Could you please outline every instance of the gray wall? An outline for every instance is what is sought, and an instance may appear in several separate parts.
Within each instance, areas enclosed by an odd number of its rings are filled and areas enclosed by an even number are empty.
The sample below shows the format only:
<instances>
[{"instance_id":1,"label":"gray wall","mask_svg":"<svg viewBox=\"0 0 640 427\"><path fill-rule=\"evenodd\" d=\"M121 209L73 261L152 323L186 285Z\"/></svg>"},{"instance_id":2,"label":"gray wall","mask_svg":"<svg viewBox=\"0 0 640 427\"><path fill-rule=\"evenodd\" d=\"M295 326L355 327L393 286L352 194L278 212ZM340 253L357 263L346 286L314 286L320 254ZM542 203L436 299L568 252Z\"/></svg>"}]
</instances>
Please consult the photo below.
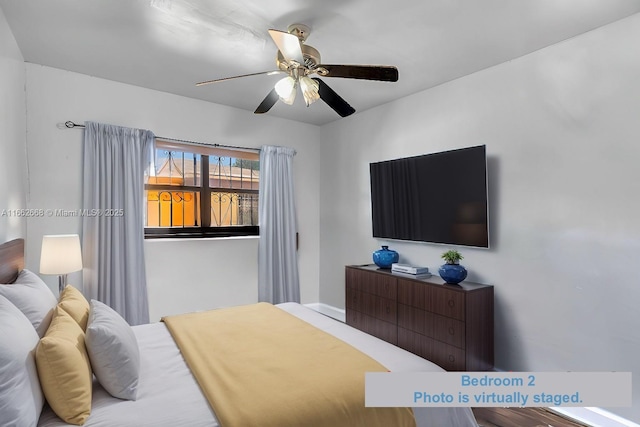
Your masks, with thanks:
<instances>
[{"instance_id":1,"label":"gray wall","mask_svg":"<svg viewBox=\"0 0 640 427\"><path fill-rule=\"evenodd\" d=\"M24 237L26 233L26 221L21 217L12 216L16 210L24 209L26 205L26 197L27 168L25 156L26 141L25 126L26 128L25 85L25 65L20 51L4 17L2 10L0 10L0 182L0 212L8 209L0 215L0 242L20 237Z\"/></svg>"},{"instance_id":2,"label":"gray wall","mask_svg":"<svg viewBox=\"0 0 640 427\"><path fill-rule=\"evenodd\" d=\"M640 56L634 55L640 35L640 15L636 15L526 56L323 127L323 164L333 164L333 174L324 174L321 186L321 217L320 300L344 308L344 265L371 262L371 252L386 243L400 253L400 261L436 269L442 262L439 255L450 247L437 245L372 239L368 163L486 143L489 159L491 250L460 248L471 280L495 285L496 364L499 369L542 371L633 371L635 390L640 389L640 291L637 261L640 257L640 119ZM634 407L610 410L640 422L640 394L635 393Z\"/></svg>"},{"instance_id":3,"label":"gray wall","mask_svg":"<svg viewBox=\"0 0 640 427\"><path fill-rule=\"evenodd\" d=\"M27 143L30 168L31 196L28 207L72 210L81 207L82 175L82 131L77 129L58 129L55 124L69 120L79 123L87 120L152 130L156 135L187 140L259 148L262 144L288 145L297 150L294 169L298 207L300 238L299 260L301 283L301 296L304 302L317 302L319 298L318 271L319 245L319 166L318 127L280 119L266 115L260 116L241 110L34 64L27 64ZM257 302L257 238L252 239L185 241L149 241L145 242L151 319L158 320L162 315L247 303ZM28 219L28 245L39 249L43 234L81 233L81 218L48 217ZM27 251L27 265L37 270L39 263L39 250ZM306 136L283 142L281 130L286 127L291 134ZM69 283L81 284L81 273L71 273ZM44 276L49 286L54 289L56 277Z\"/></svg>"}]
</instances>

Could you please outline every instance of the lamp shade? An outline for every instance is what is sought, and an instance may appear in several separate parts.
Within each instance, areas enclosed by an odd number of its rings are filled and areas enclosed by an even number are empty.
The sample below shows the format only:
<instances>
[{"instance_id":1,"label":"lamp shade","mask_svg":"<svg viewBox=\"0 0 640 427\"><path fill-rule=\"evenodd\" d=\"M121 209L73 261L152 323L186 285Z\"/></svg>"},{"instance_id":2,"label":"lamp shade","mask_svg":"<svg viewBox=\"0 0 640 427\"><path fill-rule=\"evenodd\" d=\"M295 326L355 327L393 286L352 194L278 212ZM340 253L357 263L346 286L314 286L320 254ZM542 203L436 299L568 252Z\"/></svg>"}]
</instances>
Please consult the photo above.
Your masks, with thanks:
<instances>
[{"instance_id":1,"label":"lamp shade","mask_svg":"<svg viewBox=\"0 0 640 427\"><path fill-rule=\"evenodd\" d=\"M42 243L40 265L40 274L64 275L82 269L82 260L79 236L76 233L71 235L44 235Z\"/></svg>"}]
</instances>

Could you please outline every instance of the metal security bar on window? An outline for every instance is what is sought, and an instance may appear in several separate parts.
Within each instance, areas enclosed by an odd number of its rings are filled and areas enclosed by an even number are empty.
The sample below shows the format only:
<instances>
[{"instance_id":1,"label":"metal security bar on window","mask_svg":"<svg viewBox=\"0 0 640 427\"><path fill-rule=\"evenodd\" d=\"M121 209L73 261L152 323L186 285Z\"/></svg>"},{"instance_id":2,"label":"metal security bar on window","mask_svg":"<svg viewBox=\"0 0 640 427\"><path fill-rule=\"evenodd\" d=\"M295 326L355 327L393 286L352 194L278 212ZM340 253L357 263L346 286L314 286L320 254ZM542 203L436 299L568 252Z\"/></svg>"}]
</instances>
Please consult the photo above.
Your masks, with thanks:
<instances>
[{"instance_id":1,"label":"metal security bar on window","mask_svg":"<svg viewBox=\"0 0 640 427\"><path fill-rule=\"evenodd\" d=\"M196 236L248 234L257 234L258 217L259 161L245 158L221 155L209 155L176 150L157 149L155 160L156 167L149 178L145 187L147 191L147 211L145 233L147 237L162 237L168 234L191 235Z\"/></svg>"},{"instance_id":2,"label":"metal security bar on window","mask_svg":"<svg viewBox=\"0 0 640 427\"><path fill-rule=\"evenodd\" d=\"M147 206L147 225L159 227L171 227L175 226L188 227L199 226L200 221L199 210L199 193L195 192L169 191L166 190L162 191L148 191Z\"/></svg>"},{"instance_id":3,"label":"metal security bar on window","mask_svg":"<svg viewBox=\"0 0 640 427\"><path fill-rule=\"evenodd\" d=\"M188 227L199 226L200 222L199 204L200 190L200 168L201 156L197 154L175 151L157 150L156 157L157 168L154 175L148 178L147 193L147 227Z\"/></svg>"},{"instance_id":4,"label":"metal security bar on window","mask_svg":"<svg viewBox=\"0 0 640 427\"><path fill-rule=\"evenodd\" d=\"M259 177L258 162L229 157L217 156L211 156L210 163L209 179L211 190L211 226L257 225L257 204Z\"/></svg>"}]
</instances>

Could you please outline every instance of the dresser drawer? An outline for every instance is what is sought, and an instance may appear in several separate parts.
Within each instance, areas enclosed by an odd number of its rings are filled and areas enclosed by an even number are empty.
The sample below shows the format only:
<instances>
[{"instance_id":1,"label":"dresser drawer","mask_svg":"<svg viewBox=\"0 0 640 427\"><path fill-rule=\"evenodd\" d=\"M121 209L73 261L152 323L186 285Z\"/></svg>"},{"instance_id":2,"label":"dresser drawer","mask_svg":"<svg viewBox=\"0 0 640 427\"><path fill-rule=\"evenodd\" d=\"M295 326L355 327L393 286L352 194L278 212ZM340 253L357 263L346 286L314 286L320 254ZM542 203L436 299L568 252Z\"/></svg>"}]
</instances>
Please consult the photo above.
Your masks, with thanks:
<instances>
[{"instance_id":1,"label":"dresser drawer","mask_svg":"<svg viewBox=\"0 0 640 427\"><path fill-rule=\"evenodd\" d=\"M367 283L371 283L370 275L364 274L360 271L354 268L346 268L345 273L345 279L346 289L352 289L362 291L367 287Z\"/></svg>"},{"instance_id":2,"label":"dresser drawer","mask_svg":"<svg viewBox=\"0 0 640 427\"><path fill-rule=\"evenodd\" d=\"M426 293L429 286L427 285L404 279L397 279L397 298L399 303L415 307L424 307Z\"/></svg>"},{"instance_id":3,"label":"dresser drawer","mask_svg":"<svg viewBox=\"0 0 640 427\"><path fill-rule=\"evenodd\" d=\"M376 318L373 331L369 333L379 338L392 344L397 345L397 333L398 329L395 323L390 323Z\"/></svg>"},{"instance_id":4,"label":"dresser drawer","mask_svg":"<svg viewBox=\"0 0 640 427\"><path fill-rule=\"evenodd\" d=\"M429 359L433 349L433 340L415 332L398 326L397 339L397 345L402 348L417 355L426 359Z\"/></svg>"},{"instance_id":5,"label":"dresser drawer","mask_svg":"<svg viewBox=\"0 0 640 427\"><path fill-rule=\"evenodd\" d=\"M396 324L379 319L356 311L351 310L346 312L346 323L348 325L395 345L397 344L397 338L398 330Z\"/></svg>"},{"instance_id":6,"label":"dresser drawer","mask_svg":"<svg viewBox=\"0 0 640 427\"><path fill-rule=\"evenodd\" d=\"M429 311L445 316L457 319L461 321L465 321L465 296L463 293L447 289L443 287L439 287L431 286L425 301L425 308Z\"/></svg>"},{"instance_id":7,"label":"dresser drawer","mask_svg":"<svg viewBox=\"0 0 640 427\"><path fill-rule=\"evenodd\" d=\"M465 351L454 346L446 345L434 345L431 360L443 368L448 371L462 371L466 370L466 355Z\"/></svg>"},{"instance_id":8,"label":"dresser drawer","mask_svg":"<svg viewBox=\"0 0 640 427\"><path fill-rule=\"evenodd\" d=\"M347 310L354 310L371 316L375 316L376 312L376 301L377 297L375 295L368 293L359 291L352 288L346 288L346 306Z\"/></svg>"},{"instance_id":9,"label":"dresser drawer","mask_svg":"<svg viewBox=\"0 0 640 427\"><path fill-rule=\"evenodd\" d=\"M444 316L438 315L433 315L434 325L434 331L433 338L439 341L452 345L461 349L465 349L465 324L461 321Z\"/></svg>"},{"instance_id":10,"label":"dresser drawer","mask_svg":"<svg viewBox=\"0 0 640 427\"><path fill-rule=\"evenodd\" d=\"M464 323L455 319L433 313L413 307L402 304L398 304L398 313L397 318L398 326L445 343L456 346L462 349L465 349L465 327Z\"/></svg>"},{"instance_id":11,"label":"dresser drawer","mask_svg":"<svg viewBox=\"0 0 640 427\"><path fill-rule=\"evenodd\" d=\"M381 297L395 301L397 300L397 280L389 275L377 274L375 276L375 287L372 292Z\"/></svg>"},{"instance_id":12,"label":"dresser drawer","mask_svg":"<svg viewBox=\"0 0 640 427\"><path fill-rule=\"evenodd\" d=\"M397 297L397 282L396 278L386 274L372 273L364 273L354 268L347 268L345 272L346 288L368 293L396 301Z\"/></svg>"},{"instance_id":13,"label":"dresser drawer","mask_svg":"<svg viewBox=\"0 0 640 427\"><path fill-rule=\"evenodd\" d=\"M380 297L376 297L375 317L390 323L396 324L397 320L397 304L395 300Z\"/></svg>"},{"instance_id":14,"label":"dresser drawer","mask_svg":"<svg viewBox=\"0 0 640 427\"><path fill-rule=\"evenodd\" d=\"M412 331L402 328L398 328L398 346L419 356L431 361L446 370L451 371L461 371L466 369L465 359L466 355L465 351L457 347L445 344Z\"/></svg>"},{"instance_id":15,"label":"dresser drawer","mask_svg":"<svg viewBox=\"0 0 640 427\"><path fill-rule=\"evenodd\" d=\"M346 324L362 331L373 335L375 332L376 324L376 320L374 317L366 315L360 312L351 310L346 313Z\"/></svg>"},{"instance_id":16,"label":"dresser drawer","mask_svg":"<svg viewBox=\"0 0 640 427\"><path fill-rule=\"evenodd\" d=\"M463 293L448 289L443 285L430 285L404 279L398 279L397 290L399 303L424 309L428 311L457 319L463 321L465 320L465 295Z\"/></svg>"}]
</instances>

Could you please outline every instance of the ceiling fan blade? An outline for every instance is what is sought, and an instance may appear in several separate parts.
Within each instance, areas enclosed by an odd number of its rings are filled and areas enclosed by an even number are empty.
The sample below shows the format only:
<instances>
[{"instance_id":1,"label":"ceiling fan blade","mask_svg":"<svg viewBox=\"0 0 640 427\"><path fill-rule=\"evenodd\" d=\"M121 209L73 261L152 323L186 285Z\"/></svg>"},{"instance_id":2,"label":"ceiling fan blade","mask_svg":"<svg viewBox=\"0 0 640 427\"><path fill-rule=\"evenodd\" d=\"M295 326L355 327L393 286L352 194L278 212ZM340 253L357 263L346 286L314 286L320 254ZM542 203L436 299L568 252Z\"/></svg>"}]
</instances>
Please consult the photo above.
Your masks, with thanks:
<instances>
[{"instance_id":1,"label":"ceiling fan blade","mask_svg":"<svg viewBox=\"0 0 640 427\"><path fill-rule=\"evenodd\" d=\"M328 65L322 64L317 67L318 69L323 69L328 72L325 73L319 70L318 74L325 77L335 77L359 79L394 82L398 81L398 71L396 67L392 66L355 65Z\"/></svg>"},{"instance_id":2,"label":"ceiling fan blade","mask_svg":"<svg viewBox=\"0 0 640 427\"><path fill-rule=\"evenodd\" d=\"M352 107L332 89L321 80L317 78L312 79L319 83L319 88L318 92L321 99L342 117L346 117L354 113L355 109Z\"/></svg>"},{"instance_id":3,"label":"ceiling fan blade","mask_svg":"<svg viewBox=\"0 0 640 427\"><path fill-rule=\"evenodd\" d=\"M284 71L278 70L274 70L270 71L260 72L228 77L211 80L196 83L196 86L200 86L219 82L231 80L239 78L266 74L269 75L284 73Z\"/></svg>"},{"instance_id":4,"label":"ceiling fan blade","mask_svg":"<svg viewBox=\"0 0 640 427\"><path fill-rule=\"evenodd\" d=\"M304 64L304 59L300 42L297 36L289 33L278 30L270 29L268 31L274 42L283 56L288 61L292 60L300 64Z\"/></svg>"},{"instance_id":5,"label":"ceiling fan blade","mask_svg":"<svg viewBox=\"0 0 640 427\"><path fill-rule=\"evenodd\" d=\"M268 112L275 104L279 100L279 96L274 87L256 109L254 112L256 114L262 114Z\"/></svg>"}]
</instances>

